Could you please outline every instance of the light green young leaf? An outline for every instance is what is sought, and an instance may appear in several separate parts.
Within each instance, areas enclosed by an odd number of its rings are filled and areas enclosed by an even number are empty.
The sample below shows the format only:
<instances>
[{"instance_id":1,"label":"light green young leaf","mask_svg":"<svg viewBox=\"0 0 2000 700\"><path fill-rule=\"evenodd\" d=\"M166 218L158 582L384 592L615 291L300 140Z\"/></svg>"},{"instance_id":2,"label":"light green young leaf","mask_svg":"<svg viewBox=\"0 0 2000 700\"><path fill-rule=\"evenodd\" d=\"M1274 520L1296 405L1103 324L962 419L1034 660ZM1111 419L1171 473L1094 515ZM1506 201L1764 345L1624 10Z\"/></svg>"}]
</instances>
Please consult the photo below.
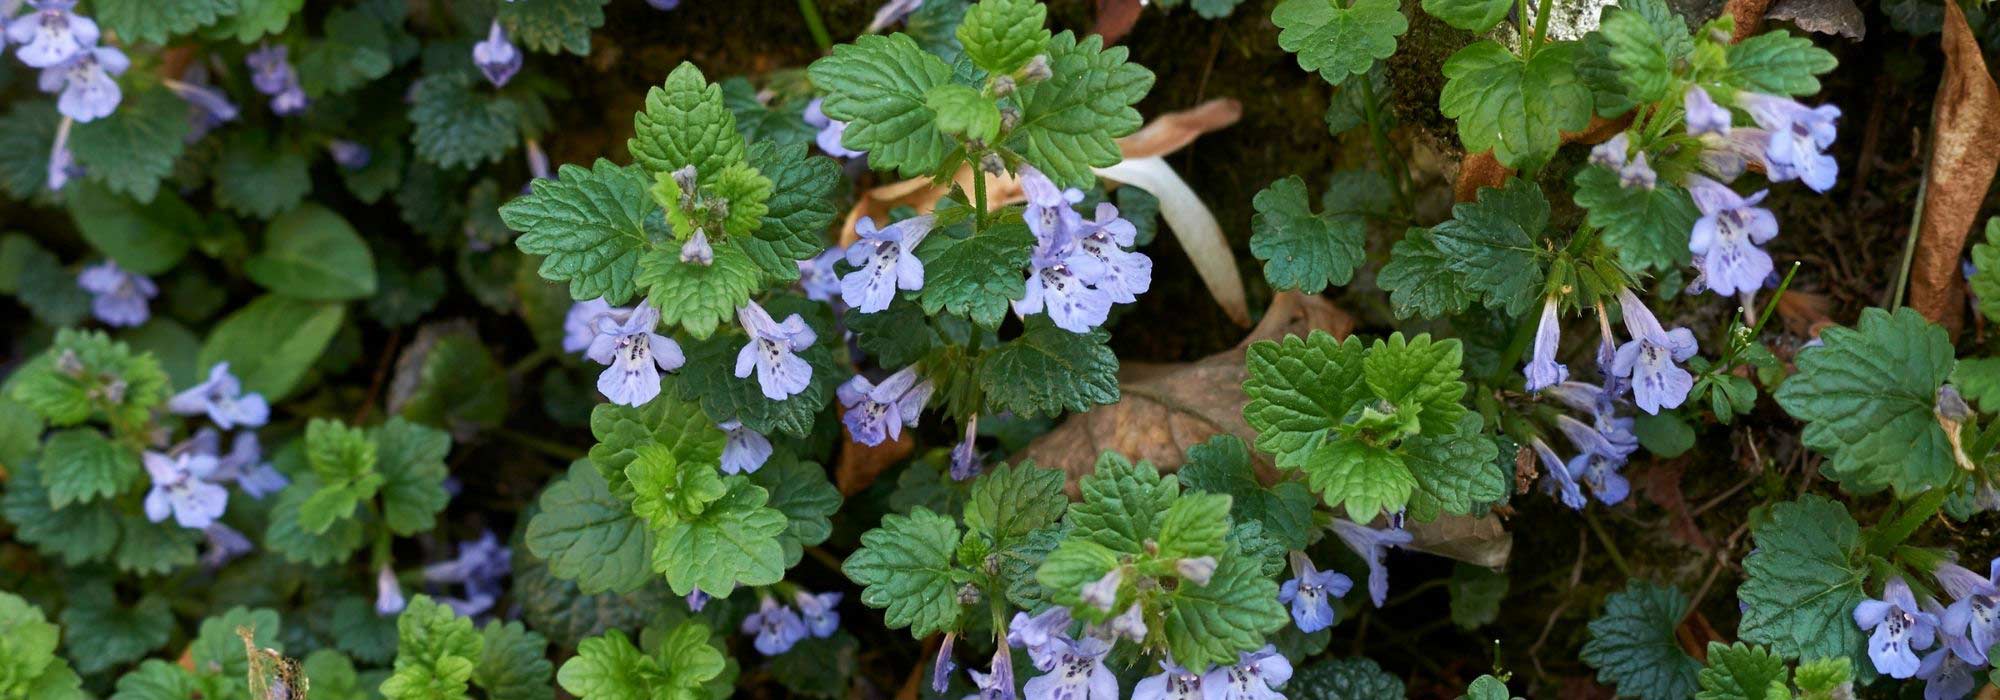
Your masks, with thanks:
<instances>
[{"instance_id":1,"label":"light green young leaf","mask_svg":"<svg viewBox=\"0 0 2000 700\"><path fill-rule=\"evenodd\" d=\"M658 208L647 193L652 179L638 166L617 166L601 158L590 168L563 164L555 180L538 179L531 184L534 193L505 204L498 212L507 226L523 234L515 242L523 253L545 256L538 270L542 277L557 282L568 281L571 296L578 299L604 298L609 304L625 304L635 293L640 258L651 244L643 221Z\"/></svg>"},{"instance_id":2,"label":"light green young leaf","mask_svg":"<svg viewBox=\"0 0 2000 700\"><path fill-rule=\"evenodd\" d=\"M1279 468L1297 468L1302 466L1357 402L1370 394L1363 380L1362 341L1350 336L1345 343L1322 331L1314 331L1305 339L1290 335L1280 340L1254 342L1247 351L1248 377L1244 388L1250 399L1244 410L1246 421L1258 431L1255 448L1275 457Z\"/></svg>"},{"instance_id":3,"label":"light green young leaf","mask_svg":"<svg viewBox=\"0 0 2000 700\"><path fill-rule=\"evenodd\" d=\"M671 448L657 443L637 447L634 460L625 468L625 473L634 490L632 512L657 529L662 530L677 524L697 519L708 504L722 498L728 491L719 472L710 464L685 464L677 461Z\"/></svg>"},{"instance_id":4,"label":"light green young leaf","mask_svg":"<svg viewBox=\"0 0 2000 700\"><path fill-rule=\"evenodd\" d=\"M632 592L653 579L649 561L655 542L645 523L629 511L624 500L612 494L598 470L582 459L570 466L567 475L551 484L539 499L540 508L528 524L525 540L530 552L547 562L552 576L574 582L581 593Z\"/></svg>"},{"instance_id":5,"label":"light green young leaf","mask_svg":"<svg viewBox=\"0 0 2000 700\"><path fill-rule=\"evenodd\" d=\"M1891 313L1878 309L1866 309L1855 328L1830 328L1821 334L1824 346L1805 350L1797 358L1798 372L1778 387L1774 397L1789 414L1807 423L1801 437L1806 445L1832 457L1828 468L1842 483L1857 489L1891 487L1904 496L1946 484L1955 469L1951 445L1933 413L1937 390L1951 374L1954 364L1952 343L1945 331L1908 308Z\"/></svg>"},{"instance_id":6,"label":"light green young leaf","mask_svg":"<svg viewBox=\"0 0 2000 700\"><path fill-rule=\"evenodd\" d=\"M907 34L865 35L848 44L836 45L832 55L815 61L807 70L813 84L826 92L821 108L829 117L849 123L841 142L848 148L867 152L873 167L895 170L904 177L926 175L938 168L954 143L936 127L937 114L926 105L926 96L933 87L949 82L953 71L943 60L925 52Z\"/></svg>"},{"instance_id":7,"label":"light green young leaf","mask_svg":"<svg viewBox=\"0 0 2000 700\"><path fill-rule=\"evenodd\" d=\"M1036 239L1023 223L1008 222L987 229L976 236L953 238L948 231L935 231L920 244L916 252L926 271L925 287L917 293L925 314L934 315L945 312L966 317L987 328L997 328L1008 314L1010 302L1022 298L1026 292L1022 268L1027 266Z\"/></svg>"},{"instance_id":8,"label":"light green young leaf","mask_svg":"<svg viewBox=\"0 0 2000 700\"><path fill-rule=\"evenodd\" d=\"M1667 98L1667 92L1675 76L1675 64L1682 61L1693 51L1693 44L1683 24L1676 17L1672 23L1650 21L1643 11L1622 10L1607 13L1598 30L1609 45L1608 58L1619 67L1618 79L1625 87L1625 98L1640 102L1654 102ZM1663 3L1635 3L1650 8L1657 7Z\"/></svg>"},{"instance_id":9,"label":"light green young leaf","mask_svg":"<svg viewBox=\"0 0 2000 700\"><path fill-rule=\"evenodd\" d=\"M1093 541L1073 538L1063 542L1042 561L1034 576L1052 602L1071 609L1073 614L1082 619L1100 623L1112 613L1084 602L1081 593L1085 587L1100 580L1111 570L1120 567L1119 553ZM1124 609L1114 602L1108 609L1115 610Z\"/></svg>"},{"instance_id":10,"label":"light green young leaf","mask_svg":"<svg viewBox=\"0 0 2000 700\"><path fill-rule=\"evenodd\" d=\"M918 506L909 515L885 514L879 527L861 535L861 548L847 558L842 568L849 578L863 586L861 601L870 607L885 608L885 623L891 628L909 627L912 635L920 637L939 631L956 629L961 608L957 600L958 586L954 579L952 561L960 532L952 519Z\"/></svg>"},{"instance_id":11,"label":"light green young leaf","mask_svg":"<svg viewBox=\"0 0 2000 700\"><path fill-rule=\"evenodd\" d=\"M648 291L648 300L659 313L662 326L679 326L695 339L707 339L719 327L733 320L737 309L745 305L760 285L762 274L756 263L733 239L712 241L712 263L707 265L680 261L678 248L660 248L641 258L636 283Z\"/></svg>"},{"instance_id":12,"label":"light green young leaf","mask_svg":"<svg viewBox=\"0 0 2000 700\"><path fill-rule=\"evenodd\" d=\"M671 173L689 165L696 166L697 181L704 186L715 183L725 168L745 161L745 143L737 132L734 114L724 105L721 86L708 83L701 71L691 62L683 62L671 72L663 85L648 90L645 109L635 115L635 133L627 145L637 163L654 174Z\"/></svg>"},{"instance_id":13,"label":"light green young leaf","mask_svg":"<svg viewBox=\"0 0 2000 700\"><path fill-rule=\"evenodd\" d=\"M377 281L373 256L367 244L339 214L318 205L309 204L297 208L273 220L266 230L264 251L244 262L245 275L274 294L310 301L338 301L368 297L376 292Z\"/></svg>"},{"instance_id":14,"label":"light green young leaf","mask_svg":"<svg viewBox=\"0 0 2000 700\"><path fill-rule=\"evenodd\" d=\"M472 683L486 692L486 697L492 700L554 700L554 690L551 681L553 666L546 656L548 643L542 635L526 629L521 622L503 622L496 620L487 623L481 631L482 651L472 672Z\"/></svg>"},{"instance_id":15,"label":"light green young leaf","mask_svg":"<svg viewBox=\"0 0 2000 700\"><path fill-rule=\"evenodd\" d=\"M1839 63L1830 52L1816 46L1810 38L1775 31L1762 33L1729 46L1727 53L1729 69L1728 82L1740 89L1794 97L1816 94L1822 90L1817 76L1831 72Z\"/></svg>"},{"instance_id":16,"label":"light green young leaf","mask_svg":"<svg viewBox=\"0 0 2000 700\"><path fill-rule=\"evenodd\" d=\"M1542 47L1527 61L1492 40L1483 40L1458 51L1447 60L1442 68L1447 80L1440 97L1441 113L1456 120L1460 139L1468 152L1491 150L1501 163L1516 168L1535 168L1552 157L1561 143L1560 132L1580 130L1587 125L1591 110L1591 92L1576 74L1575 64L1579 43L1558 42Z\"/></svg>"},{"instance_id":17,"label":"light green young leaf","mask_svg":"<svg viewBox=\"0 0 2000 700\"><path fill-rule=\"evenodd\" d=\"M676 595L687 595L694 590L727 591L740 586L763 586L778 582L783 577L784 549L776 539L789 525L784 514L767 506L769 494L742 476L727 477L727 490L721 498L707 505L699 517L656 529L657 542L651 559L654 571L665 574Z\"/></svg>"},{"instance_id":18,"label":"light green young leaf","mask_svg":"<svg viewBox=\"0 0 2000 700\"><path fill-rule=\"evenodd\" d=\"M158 659L146 659L137 668L117 678L115 693L110 696L111 700L180 700L199 696L195 675L173 663ZM24 696L40 700L41 695Z\"/></svg>"},{"instance_id":19,"label":"light green young leaf","mask_svg":"<svg viewBox=\"0 0 2000 700\"><path fill-rule=\"evenodd\" d=\"M1363 380L1377 398L1387 402L1399 414L1413 411L1424 436L1441 437L1454 434L1459 420L1468 413L1461 402L1467 387L1461 380L1462 344L1456 339L1433 341L1427 333L1406 339L1399 331L1385 339L1375 340L1362 360Z\"/></svg>"},{"instance_id":20,"label":"light green young leaf","mask_svg":"<svg viewBox=\"0 0 2000 700\"><path fill-rule=\"evenodd\" d=\"M1366 73L1373 62L1389 58L1397 49L1397 38L1408 30L1408 21L1402 14L1397 0L1358 0L1349 6L1330 0L1286 0L1275 8L1270 21L1282 30L1278 39L1280 47L1297 55L1301 69L1319 72L1328 83L1338 85L1350 75Z\"/></svg>"},{"instance_id":21,"label":"light green young leaf","mask_svg":"<svg viewBox=\"0 0 2000 700\"><path fill-rule=\"evenodd\" d=\"M997 136L1001 125L1001 115L995 102L971 87L948 83L936 86L926 93L926 105L938 115L937 127L948 134L990 144ZM1029 0L1039 10L1040 5Z\"/></svg>"},{"instance_id":22,"label":"light green young leaf","mask_svg":"<svg viewBox=\"0 0 2000 700\"><path fill-rule=\"evenodd\" d=\"M593 410L590 421L593 434L599 443L590 449L589 459L603 477L611 492L626 500L633 498L632 488L625 475L625 469L636 457L638 448L655 443L670 446L678 462L719 466L726 436L697 405L663 391L661 395L640 408L601 403Z\"/></svg>"},{"instance_id":23,"label":"light green young leaf","mask_svg":"<svg viewBox=\"0 0 2000 700\"><path fill-rule=\"evenodd\" d=\"M1289 623L1290 618L1277 598L1278 587L1275 581L1261 574L1254 559L1246 556L1231 555L1222 557L1207 586L1181 585L1167 596L1163 633L1169 650L1176 662L1193 667L1206 667L1212 664L1234 664L1240 652L1253 651L1263 646L1267 637Z\"/></svg>"},{"instance_id":24,"label":"light green young leaf","mask_svg":"<svg viewBox=\"0 0 2000 700\"><path fill-rule=\"evenodd\" d=\"M1208 556L1219 558L1225 554L1227 539L1232 527L1230 512L1232 499L1229 495L1201 492L1184 493L1172 502L1161 519L1156 539L1160 557L1168 560Z\"/></svg>"},{"instance_id":25,"label":"light green young leaf","mask_svg":"<svg viewBox=\"0 0 2000 700\"><path fill-rule=\"evenodd\" d=\"M1968 280L1971 291L1979 297L1978 309L1990 319L2000 319L2000 216L1987 219L1984 241L1973 245L1969 254L1976 270Z\"/></svg>"},{"instance_id":26,"label":"light green young leaf","mask_svg":"<svg viewBox=\"0 0 2000 700\"><path fill-rule=\"evenodd\" d=\"M1038 0L983 0L968 9L955 34L966 54L978 68L992 75L1013 74L1047 47L1051 34L1045 27L1047 9Z\"/></svg>"},{"instance_id":27,"label":"light green young leaf","mask_svg":"<svg viewBox=\"0 0 2000 700\"><path fill-rule=\"evenodd\" d=\"M279 493L264 534L264 544L289 561L307 563L316 566L326 566L346 559L363 546L366 533L361 517L333 521L325 531L318 533L309 532L301 521L307 500L321 491L322 483L318 475L308 472L297 477L292 484Z\"/></svg>"},{"instance_id":28,"label":"light green young leaf","mask_svg":"<svg viewBox=\"0 0 2000 700\"><path fill-rule=\"evenodd\" d=\"M1073 527L1072 538L1088 539L1115 551L1135 555L1144 551L1144 543L1157 537L1166 510L1179 495L1179 486L1177 477L1162 477L1149 462L1134 463L1115 452L1105 452L1100 457L1093 472L1079 480L1081 501L1070 506L1066 519Z\"/></svg>"},{"instance_id":29,"label":"light green young leaf","mask_svg":"<svg viewBox=\"0 0 2000 700\"><path fill-rule=\"evenodd\" d=\"M1417 487L1411 498L1410 515L1420 522L1428 522L1445 513L1457 515L1479 515L1489 505L1504 502L1512 485L1512 474L1497 461L1499 449L1492 439L1482 433L1480 415L1470 412L1461 421L1456 434L1440 437L1425 435L1405 442L1399 447L1404 462L1416 480Z\"/></svg>"},{"instance_id":30,"label":"light green young leaf","mask_svg":"<svg viewBox=\"0 0 2000 700\"><path fill-rule=\"evenodd\" d=\"M399 641L393 674L381 684L380 691L387 700L448 700L465 698L476 663L483 653L484 639L474 628L470 619L456 615L451 608L437 603L427 595L417 594L397 619Z\"/></svg>"},{"instance_id":31,"label":"light green young leaf","mask_svg":"<svg viewBox=\"0 0 2000 700\"><path fill-rule=\"evenodd\" d=\"M376 471L385 479L381 489L383 521L393 533L407 537L436 527L436 515L451 501L443 483L448 475L445 459L451 447L451 437L447 432L395 417L374 430L372 438L377 450Z\"/></svg>"},{"instance_id":32,"label":"light green young leaf","mask_svg":"<svg viewBox=\"0 0 2000 700\"><path fill-rule=\"evenodd\" d=\"M1104 48L1101 37L1094 35L1079 41L1067 30L1047 42L1052 78L1019 86L1015 95L1023 116L1004 144L1063 187L1089 187L1095 180L1090 168L1114 166L1124 158L1114 139L1134 133L1144 122L1134 105L1149 92L1154 82L1153 73L1142 66L1127 61L1128 49L1122 46Z\"/></svg>"},{"instance_id":33,"label":"light green young leaf","mask_svg":"<svg viewBox=\"0 0 2000 700\"><path fill-rule=\"evenodd\" d=\"M1624 590L1610 595L1606 600L1604 613L1588 623L1590 638L1581 651L1581 658L1598 671L1597 679L1616 686L1621 694L1648 700L1681 700L1694 692L1701 665L1679 648L1674 632L1689 603L1677 588L1634 580Z\"/></svg>"},{"instance_id":34,"label":"light green young leaf","mask_svg":"<svg viewBox=\"0 0 2000 700\"><path fill-rule=\"evenodd\" d=\"M996 549L1006 549L1036 530L1060 520L1069 503L1064 491L1065 475L1063 471L1038 468L1031 462L1026 461L1014 466L1002 465L986 473L973 482L969 501L964 508L963 520L968 529L985 533L993 539Z\"/></svg>"},{"instance_id":35,"label":"light green young leaf","mask_svg":"<svg viewBox=\"0 0 2000 700\"><path fill-rule=\"evenodd\" d=\"M1766 520L1753 524L1751 532L1756 546L1743 561L1745 579L1736 594L1746 606L1739 633L1743 641L1765 645L1784 658L1848 657L1862 652L1863 635L1850 616L1854 606L1864 599L1862 585L1868 573L1854 558L1860 545L1859 527L1841 504L1814 494L1797 500L1773 505Z\"/></svg>"},{"instance_id":36,"label":"light green young leaf","mask_svg":"<svg viewBox=\"0 0 2000 700\"><path fill-rule=\"evenodd\" d=\"M1312 212L1304 180L1295 175L1278 181L1256 195L1252 203L1258 212L1252 219L1253 235L1250 242L1252 254L1265 261L1264 274L1275 289L1295 289L1307 293L1317 293L1331 285L1346 285L1352 278L1355 270L1364 260L1365 221L1359 216Z\"/></svg>"},{"instance_id":37,"label":"light green young leaf","mask_svg":"<svg viewBox=\"0 0 2000 700\"><path fill-rule=\"evenodd\" d=\"M1417 484L1401 453L1358 440L1337 440L1324 443L1301 465L1311 486L1329 506L1344 507L1350 519L1366 523L1383 511L1401 510L1409 501Z\"/></svg>"},{"instance_id":38,"label":"light green young leaf","mask_svg":"<svg viewBox=\"0 0 2000 700\"><path fill-rule=\"evenodd\" d=\"M67 661L56 654L62 631L48 621L41 610L13 593L0 592L0 697L25 700L80 700L84 697L79 688L79 680Z\"/></svg>"},{"instance_id":39,"label":"light green young leaf","mask_svg":"<svg viewBox=\"0 0 2000 700\"><path fill-rule=\"evenodd\" d=\"M1774 697L1770 693L1774 688L1782 689L1790 674L1783 659L1760 646L1747 645L1740 642L1729 644L1711 641L1707 648L1707 666L1699 672L1698 680L1701 690L1695 696L1696 700L1792 700L1788 690Z\"/></svg>"},{"instance_id":40,"label":"light green young leaf","mask_svg":"<svg viewBox=\"0 0 2000 700\"><path fill-rule=\"evenodd\" d=\"M1118 359L1106 344L1110 334L1100 329L1082 335L1058 327L1043 316L1028 318L1022 334L987 353L980 362L979 378L989 413L1009 411L1020 417L1055 416L1065 412L1082 412L1095 406L1117 402L1120 392L1117 380Z\"/></svg>"}]
</instances>

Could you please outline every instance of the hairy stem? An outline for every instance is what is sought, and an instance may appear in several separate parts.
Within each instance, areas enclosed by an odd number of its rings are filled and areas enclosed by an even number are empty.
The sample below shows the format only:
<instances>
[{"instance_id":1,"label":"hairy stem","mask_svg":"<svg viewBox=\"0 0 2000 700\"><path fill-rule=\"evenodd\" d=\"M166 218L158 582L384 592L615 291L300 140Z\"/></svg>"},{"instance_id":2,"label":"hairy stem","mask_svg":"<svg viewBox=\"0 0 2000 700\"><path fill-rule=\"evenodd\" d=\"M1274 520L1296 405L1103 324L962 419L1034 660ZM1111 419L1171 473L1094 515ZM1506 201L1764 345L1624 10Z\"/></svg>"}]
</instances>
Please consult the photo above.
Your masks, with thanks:
<instances>
[{"instance_id":1,"label":"hairy stem","mask_svg":"<svg viewBox=\"0 0 2000 700\"><path fill-rule=\"evenodd\" d=\"M832 41L819 12L815 0L797 0L798 7L806 25L816 44L822 52L830 52L832 47Z\"/></svg>"}]
</instances>

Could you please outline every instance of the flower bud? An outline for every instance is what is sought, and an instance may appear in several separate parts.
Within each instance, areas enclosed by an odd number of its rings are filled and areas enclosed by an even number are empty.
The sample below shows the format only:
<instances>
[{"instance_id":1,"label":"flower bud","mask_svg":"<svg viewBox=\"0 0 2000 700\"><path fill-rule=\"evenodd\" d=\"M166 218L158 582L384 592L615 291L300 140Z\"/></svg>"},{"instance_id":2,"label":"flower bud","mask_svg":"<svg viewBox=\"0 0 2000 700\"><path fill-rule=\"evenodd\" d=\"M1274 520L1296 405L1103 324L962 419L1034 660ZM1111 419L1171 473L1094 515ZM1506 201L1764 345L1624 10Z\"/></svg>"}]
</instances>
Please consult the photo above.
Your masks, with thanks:
<instances>
[{"instance_id":1,"label":"flower bud","mask_svg":"<svg viewBox=\"0 0 2000 700\"><path fill-rule=\"evenodd\" d=\"M1034 57L1018 72L1022 83L1034 83L1049 79L1052 75L1049 59L1045 53Z\"/></svg>"},{"instance_id":2,"label":"flower bud","mask_svg":"<svg viewBox=\"0 0 2000 700\"><path fill-rule=\"evenodd\" d=\"M1192 558L1184 558L1176 561L1175 567L1178 575L1198 586L1207 586L1217 567L1217 561L1212 555Z\"/></svg>"}]
</instances>

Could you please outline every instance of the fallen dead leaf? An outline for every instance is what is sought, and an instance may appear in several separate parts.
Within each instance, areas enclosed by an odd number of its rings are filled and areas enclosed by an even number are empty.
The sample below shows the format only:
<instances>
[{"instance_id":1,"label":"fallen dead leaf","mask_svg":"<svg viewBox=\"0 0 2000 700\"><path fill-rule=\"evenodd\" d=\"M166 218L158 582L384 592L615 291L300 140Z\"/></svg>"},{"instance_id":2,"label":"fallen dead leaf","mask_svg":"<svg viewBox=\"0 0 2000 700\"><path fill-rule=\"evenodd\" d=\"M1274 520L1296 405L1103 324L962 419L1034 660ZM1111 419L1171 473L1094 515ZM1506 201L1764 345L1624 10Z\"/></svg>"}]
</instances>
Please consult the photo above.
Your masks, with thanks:
<instances>
[{"instance_id":1,"label":"fallen dead leaf","mask_svg":"<svg viewBox=\"0 0 2000 700\"><path fill-rule=\"evenodd\" d=\"M1955 334L1962 328L1965 302L1959 262L1969 233L2000 162L2000 92L1983 59L1977 38L1971 33L1962 9L1947 1L1942 43L1946 58L1945 73L1935 97L1932 129L1932 147L1910 291L1910 306Z\"/></svg>"},{"instance_id":2,"label":"fallen dead leaf","mask_svg":"<svg viewBox=\"0 0 2000 700\"><path fill-rule=\"evenodd\" d=\"M1507 178L1514 174L1515 170L1500 163L1490 150L1466 155L1461 162L1459 175L1453 186L1453 195L1457 202L1474 202L1479 188L1503 186ZM1630 125L1632 115L1628 114L1617 118L1609 119L1593 115L1588 125L1581 131L1561 133L1563 144L1595 145L1609 139Z\"/></svg>"},{"instance_id":3,"label":"fallen dead leaf","mask_svg":"<svg viewBox=\"0 0 2000 700\"><path fill-rule=\"evenodd\" d=\"M1680 482L1687 466L1681 461L1656 460L1638 476L1639 490L1647 500L1659 506L1668 513L1671 523L1668 534L1675 540L1706 552L1713 551L1714 544L1693 520Z\"/></svg>"},{"instance_id":4,"label":"fallen dead leaf","mask_svg":"<svg viewBox=\"0 0 2000 700\"><path fill-rule=\"evenodd\" d=\"M871 447L857 443L843 428L843 439L835 473L835 484L844 497L851 497L872 485L882 472L907 458L914 449L915 442L910 432L905 432L896 439Z\"/></svg>"},{"instance_id":5,"label":"fallen dead leaf","mask_svg":"<svg viewBox=\"0 0 2000 700\"><path fill-rule=\"evenodd\" d=\"M1106 45L1115 44L1131 31L1143 11L1145 4L1144 0L1096 0L1096 20L1091 32L1102 36Z\"/></svg>"},{"instance_id":6,"label":"fallen dead leaf","mask_svg":"<svg viewBox=\"0 0 2000 700\"><path fill-rule=\"evenodd\" d=\"M1858 41L1864 38L1866 29L1863 14L1852 0L1777 0L1770 6L1767 16L1772 19L1788 21L1801 28L1811 32L1845 37Z\"/></svg>"},{"instance_id":7,"label":"fallen dead leaf","mask_svg":"<svg viewBox=\"0 0 2000 700\"><path fill-rule=\"evenodd\" d=\"M1773 0L1726 0L1722 13L1732 17L1734 25L1731 42L1738 42L1757 33Z\"/></svg>"},{"instance_id":8,"label":"fallen dead leaf","mask_svg":"<svg viewBox=\"0 0 2000 700\"><path fill-rule=\"evenodd\" d=\"M1478 517L1446 515L1428 523L1407 521L1404 528L1412 535L1412 541L1406 548L1493 569L1503 568L1511 558L1512 537L1498 516L1489 513Z\"/></svg>"}]
</instances>

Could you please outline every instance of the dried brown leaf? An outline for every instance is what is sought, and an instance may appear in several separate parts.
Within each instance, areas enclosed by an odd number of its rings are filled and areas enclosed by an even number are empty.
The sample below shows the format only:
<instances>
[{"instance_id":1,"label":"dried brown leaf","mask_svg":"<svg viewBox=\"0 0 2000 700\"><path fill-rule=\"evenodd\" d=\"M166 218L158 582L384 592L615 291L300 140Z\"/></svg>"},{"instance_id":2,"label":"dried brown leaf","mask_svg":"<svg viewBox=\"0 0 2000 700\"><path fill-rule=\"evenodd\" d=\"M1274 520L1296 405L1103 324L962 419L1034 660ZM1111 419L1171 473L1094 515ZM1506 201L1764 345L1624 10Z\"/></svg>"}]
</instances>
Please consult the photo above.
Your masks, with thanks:
<instances>
[{"instance_id":1,"label":"dried brown leaf","mask_svg":"<svg viewBox=\"0 0 2000 700\"><path fill-rule=\"evenodd\" d=\"M1941 46L1946 54L1945 73L1935 97L1932 129L1933 142L1916 256L1913 265L1910 293L1911 307L1956 334L1963 324L1965 300L1959 262L1969 233L2000 162L2000 89L1990 74L1962 10L1947 1Z\"/></svg>"},{"instance_id":2,"label":"dried brown leaf","mask_svg":"<svg viewBox=\"0 0 2000 700\"><path fill-rule=\"evenodd\" d=\"M1772 19L1788 21L1804 30L1822 34L1842 36L1858 41L1864 38L1866 29L1863 14L1852 0L1776 0L1769 9L1767 16Z\"/></svg>"}]
</instances>

